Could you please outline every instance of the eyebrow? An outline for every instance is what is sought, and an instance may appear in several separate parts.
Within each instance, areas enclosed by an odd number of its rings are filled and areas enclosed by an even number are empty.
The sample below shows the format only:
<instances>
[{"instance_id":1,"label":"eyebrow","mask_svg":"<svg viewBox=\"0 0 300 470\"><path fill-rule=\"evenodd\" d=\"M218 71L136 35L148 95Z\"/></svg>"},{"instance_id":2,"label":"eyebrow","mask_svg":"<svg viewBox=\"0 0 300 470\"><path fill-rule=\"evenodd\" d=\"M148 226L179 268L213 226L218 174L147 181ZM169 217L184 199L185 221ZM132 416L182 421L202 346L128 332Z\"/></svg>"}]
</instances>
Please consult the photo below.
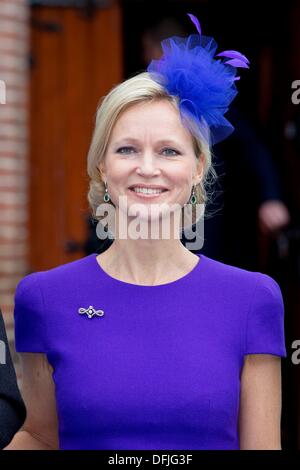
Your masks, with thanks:
<instances>
[{"instance_id":1,"label":"eyebrow","mask_svg":"<svg viewBox=\"0 0 300 470\"><path fill-rule=\"evenodd\" d=\"M125 137L114 143L115 147L116 146L126 143L133 143L138 144L140 143L139 139L137 139L130 137ZM156 142L158 144L172 145L177 147L181 147L180 143L173 139L161 139Z\"/></svg>"}]
</instances>

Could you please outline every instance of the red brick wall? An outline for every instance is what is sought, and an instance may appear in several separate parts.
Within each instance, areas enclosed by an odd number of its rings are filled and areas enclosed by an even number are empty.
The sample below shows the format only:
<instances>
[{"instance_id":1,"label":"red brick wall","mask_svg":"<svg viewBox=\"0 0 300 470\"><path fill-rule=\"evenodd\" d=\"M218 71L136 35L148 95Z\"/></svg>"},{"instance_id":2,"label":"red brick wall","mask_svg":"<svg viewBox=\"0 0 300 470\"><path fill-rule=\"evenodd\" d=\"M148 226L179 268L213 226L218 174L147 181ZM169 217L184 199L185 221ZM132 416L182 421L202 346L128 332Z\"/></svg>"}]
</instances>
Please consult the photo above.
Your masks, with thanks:
<instances>
[{"instance_id":1,"label":"red brick wall","mask_svg":"<svg viewBox=\"0 0 300 470\"><path fill-rule=\"evenodd\" d=\"M17 282L27 273L28 265L28 230L27 226L28 212L28 181L29 177L28 158L28 106L29 58L29 8L26 4L26 0L0 0L0 79L5 83L6 101L4 105L0 98L0 304L5 322L12 355L18 372L18 359L14 349L13 310L14 293Z\"/></svg>"}]
</instances>

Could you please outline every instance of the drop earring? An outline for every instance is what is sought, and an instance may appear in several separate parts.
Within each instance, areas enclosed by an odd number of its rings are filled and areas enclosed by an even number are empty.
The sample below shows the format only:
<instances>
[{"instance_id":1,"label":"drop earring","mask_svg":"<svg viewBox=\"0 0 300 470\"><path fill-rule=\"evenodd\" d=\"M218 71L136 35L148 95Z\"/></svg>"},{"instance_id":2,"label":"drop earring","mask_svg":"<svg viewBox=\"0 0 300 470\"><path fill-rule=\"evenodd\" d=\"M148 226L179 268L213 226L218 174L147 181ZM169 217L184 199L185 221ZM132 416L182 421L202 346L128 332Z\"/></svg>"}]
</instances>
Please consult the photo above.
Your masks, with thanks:
<instances>
[{"instance_id":1,"label":"drop earring","mask_svg":"<svg viewBox=\"0 0 300 470\"><path fill-rule=\"evenodd\" d=\"M105 193L103 197L104 202L109 202L110 200L110 196L107 189L107 185L106 181L104 182L105 186Z\"/></svg>"},{"instance_id":2,"label":"drop earring","mask_svg":"<svg viewBox=\"0 0 300 470\"><path fill-rule=\"evenodd\" d=\"M193 185L192 193L189 200L189 203L193 204L193 205L197 203L197 197L195 193L195 186Z\"/></svg>"}]
</instances>

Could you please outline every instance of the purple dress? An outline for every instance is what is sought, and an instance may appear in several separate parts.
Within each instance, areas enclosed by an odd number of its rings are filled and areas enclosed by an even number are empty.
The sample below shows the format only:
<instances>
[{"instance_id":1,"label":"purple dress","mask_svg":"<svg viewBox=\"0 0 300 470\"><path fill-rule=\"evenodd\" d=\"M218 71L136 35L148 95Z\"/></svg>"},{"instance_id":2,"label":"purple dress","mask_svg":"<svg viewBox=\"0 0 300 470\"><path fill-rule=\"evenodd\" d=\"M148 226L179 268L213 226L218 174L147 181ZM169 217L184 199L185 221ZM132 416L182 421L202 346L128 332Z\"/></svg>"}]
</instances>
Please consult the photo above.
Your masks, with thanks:
<instances>
[{"instance_id":1,"label":"purple dress","mask_svg":"<svg viewBox=\"0 0 300 470\"><path fill-rule=\"evenodd\" d=\"M28 274L18 284L15 296L15 345L18 352L44 352L53 368L59 429L60 449L173 450L178 449L239 449L238 425L240 378L244 355L260 353L286 357L284 333L284 306L280 289L275 280L266 274L248 271L219 262L200 254L198 263L188 274L170 283L153 286L137 285L114 279L99 266L96 253L48 270Z\"/></svg>"}]
</instances>

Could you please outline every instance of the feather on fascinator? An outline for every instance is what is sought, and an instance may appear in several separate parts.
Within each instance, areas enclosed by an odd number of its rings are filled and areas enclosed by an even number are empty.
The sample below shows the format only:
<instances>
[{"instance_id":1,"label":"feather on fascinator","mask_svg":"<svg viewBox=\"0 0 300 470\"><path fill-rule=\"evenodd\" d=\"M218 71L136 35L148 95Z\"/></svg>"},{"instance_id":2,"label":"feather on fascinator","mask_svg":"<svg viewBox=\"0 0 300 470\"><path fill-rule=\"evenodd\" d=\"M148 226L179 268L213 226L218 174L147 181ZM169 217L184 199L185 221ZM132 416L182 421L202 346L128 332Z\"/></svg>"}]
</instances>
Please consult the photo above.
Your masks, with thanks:
<instances>
[{"instance_id":1,"label":"feather on fascinator","mask_svg":"<svg viewBox=\"0 0 300 470\"><path fill-rule=\"evenodd\" d=\"M151 61L147 68L152 78L163 86L170 95L178 96L180 113L183 123L185 123L185 115L192 117L197 124L202 137L211 145L216 144L230 135L234 129L233 125L223 116L228 110L230 104L238 92L235 83L240 77L236 75L238 68L249 68L249 60L238 51L228 50L215 55L218 46L213 38L202 35L200 23L194 15L188 14L191 20L197 28L198 34L193 34L186 37L175 36L165 39L161 43L163 53L160 59Z\"/></svg>"}]
</instances>

